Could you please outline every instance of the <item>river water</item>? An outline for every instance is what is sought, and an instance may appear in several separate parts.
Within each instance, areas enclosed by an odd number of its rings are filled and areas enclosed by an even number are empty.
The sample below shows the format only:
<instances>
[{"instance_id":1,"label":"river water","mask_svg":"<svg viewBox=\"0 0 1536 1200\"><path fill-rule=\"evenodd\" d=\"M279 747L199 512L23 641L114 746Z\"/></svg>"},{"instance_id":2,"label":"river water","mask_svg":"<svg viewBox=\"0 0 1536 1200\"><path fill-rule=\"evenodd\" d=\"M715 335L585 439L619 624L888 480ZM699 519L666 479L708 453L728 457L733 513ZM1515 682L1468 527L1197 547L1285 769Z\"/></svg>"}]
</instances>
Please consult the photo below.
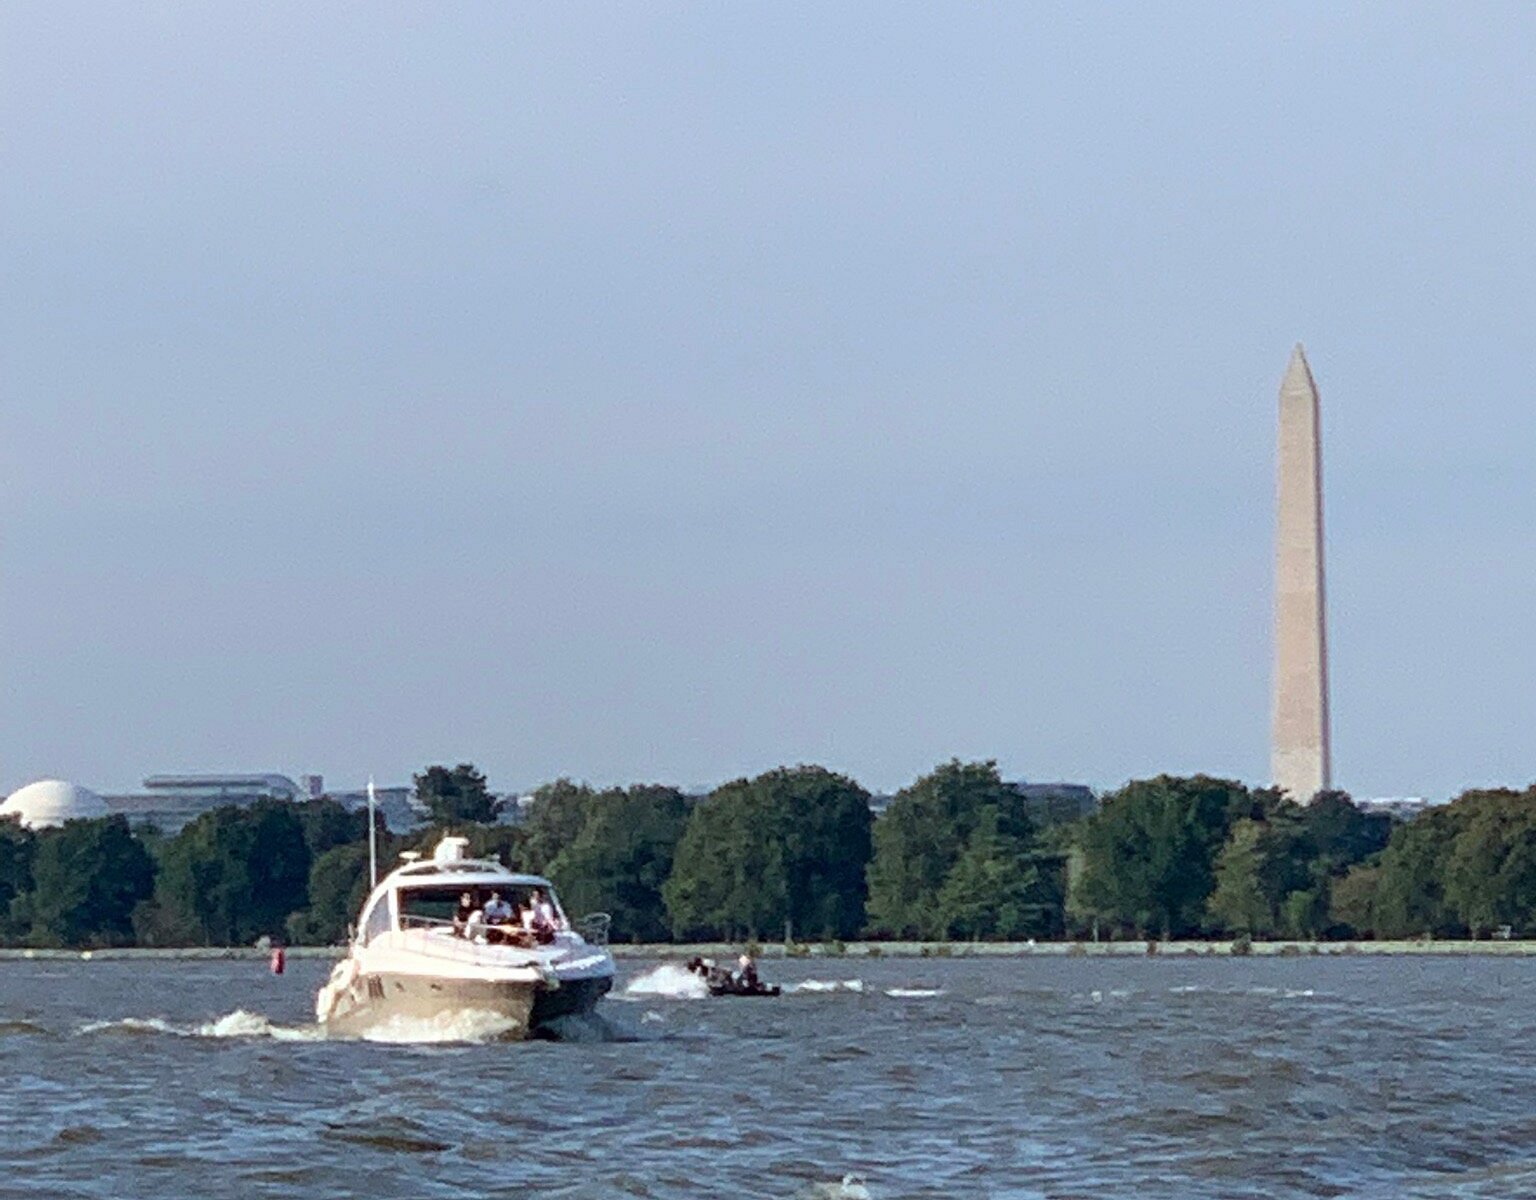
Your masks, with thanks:
<instances>
[{"instance_id":1,"label":"river water","mask_svg":"<svg viewBox=\"0 0 1536 1200\"><path fill-rule=\"evenodd\" d=\"M473 1024L397 1031L397 1043L325 1041L310 1024L311 1002L328 964L298 961L279 979L254 962L0 962L0 1197L338 1196L783 1197L890 1200L899 1197L1520 1197L1536 1195L1536 962L1510 959L1036 959L992 960L823 959L765 963L765 976L790 986L774 1000L689 999L686 978L654 963L625 962L601 1024L573 1028L565 1042L512 1044L487 1040Z\"/></svg>"}]
</instances>

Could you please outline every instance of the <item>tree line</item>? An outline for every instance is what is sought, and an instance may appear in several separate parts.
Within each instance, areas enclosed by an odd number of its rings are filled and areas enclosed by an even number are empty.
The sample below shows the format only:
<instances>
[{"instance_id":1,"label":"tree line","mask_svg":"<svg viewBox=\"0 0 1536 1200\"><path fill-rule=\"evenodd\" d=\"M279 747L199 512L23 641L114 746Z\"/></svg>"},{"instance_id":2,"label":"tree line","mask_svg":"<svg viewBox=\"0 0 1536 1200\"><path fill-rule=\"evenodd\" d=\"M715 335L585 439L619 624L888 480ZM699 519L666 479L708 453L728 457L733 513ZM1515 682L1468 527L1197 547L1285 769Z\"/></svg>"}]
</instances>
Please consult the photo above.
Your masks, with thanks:
<instances>
[{"instance_id":1,"label":"tree line","mask_svg":"<svg viewBox=\"0 0 1536 1200\"><path fill-rule=\"evenodd\" d=\"M609 912L616 939L637 942L706 939L745 940L1155 938L1404 938L1536 933L1536 791L1473 791L1408 823L1361 810L1344 793L1326 792L1304 807L1276 792L1203 776L1136 780L1103 797L1092 815L1064 823L1000 778L995 763L951 761L902 788L877 821L867 791L852 779L818 766L787 767L729 782L696 799L661 784L598 789L564 779L539 787L519 824L500 824L485 777L470 764L430 767L415 777L417 796L431 814L429 827L398 837L377 826L382 871L405 850L429 851L446 830L468 836L473 853L552 878L569 913ZM41 947L247 945L264 936L293 943L330 944L344 939L368 889L367 815L325 799L301 803L270 801L206 811L170 838L110 816L35 832L0 820L0 943Z\"/></svg>"}]
</instances>

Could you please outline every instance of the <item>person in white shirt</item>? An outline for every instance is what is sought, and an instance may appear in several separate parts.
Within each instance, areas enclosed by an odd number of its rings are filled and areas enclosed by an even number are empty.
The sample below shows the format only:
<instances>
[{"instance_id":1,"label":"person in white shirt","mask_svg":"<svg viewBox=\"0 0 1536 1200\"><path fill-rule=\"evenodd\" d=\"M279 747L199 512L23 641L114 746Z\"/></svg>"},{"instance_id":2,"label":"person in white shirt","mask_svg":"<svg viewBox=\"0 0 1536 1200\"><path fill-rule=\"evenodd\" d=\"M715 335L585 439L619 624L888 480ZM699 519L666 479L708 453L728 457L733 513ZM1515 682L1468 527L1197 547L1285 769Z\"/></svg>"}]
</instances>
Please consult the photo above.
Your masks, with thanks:
<instances>
[{"instance_id":1,"label":"person in white shirt","mask_svg":"<svg viewBox=\"0 0 1536 1200\"><path fill-rule=\"evenodd\" d=\"M523 911L522 918L525 930L533 936L536 941L543 943L553 940L558 924L554 908L541 889L535 888L530 892L527 908Z\"/></svg>"}]
</instances>

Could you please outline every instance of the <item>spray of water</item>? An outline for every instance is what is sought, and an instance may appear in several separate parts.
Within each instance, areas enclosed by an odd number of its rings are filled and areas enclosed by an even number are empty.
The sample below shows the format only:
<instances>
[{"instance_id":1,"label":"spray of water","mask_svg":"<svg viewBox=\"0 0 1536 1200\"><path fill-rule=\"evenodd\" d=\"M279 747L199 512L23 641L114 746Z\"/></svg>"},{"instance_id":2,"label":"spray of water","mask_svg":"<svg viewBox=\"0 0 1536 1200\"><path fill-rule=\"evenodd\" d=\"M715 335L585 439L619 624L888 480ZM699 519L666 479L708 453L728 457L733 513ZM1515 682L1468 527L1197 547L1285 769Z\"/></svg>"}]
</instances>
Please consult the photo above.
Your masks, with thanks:
<instances>
[{"instance_id":1,"label":"spray of water","mask_svg":"<svg viewBox=\"0 0 1536 1200\"><path fill-rule=\"evenodd\" d=\"M784 990L788 994L811 993L831 993L840 992L863 993L864 983L859 979L827 980L811 979L788 985Z\"/></svg>"},{"instance_id":2,"label":"spray of water","mask_svg":"<svg viewBox=\"0 0 1536 1200\"><path fill-rule=\"evenodd\" d=\"M627 984L620 998L703 999L709 995L706 981L680 964L666 963L642 974Z\"/></svg>"},{"instance_id":3,"label":"spray of water","mask_svg":"<svg viewBox=\"0 0 1536 1200\"><path fill-rule=\"evenodd\" d=\"M273 1024L264 1016L244 1010L236 1010L212 1021L199 1023L177 1023L158 1018L141 1018L135 1017L91 1022L81 1026L78 1032L83 1035L162 1035L202 1038L267 1038L292 1041L318 1040L325 1035L317 1026L285 1026Z\"/></svg>"},{"instance_id":4,"label":"spray of water","mask_svg":"<svg viewBox=\"0 0 1536 1200\"><path fill-rule=\"evenodd\" d=\"M239 1009L204 1023L177 1023L158 1018L133 1017L88 1023L78 1029L81 1035L153 1035L195 1038L297 1041L347 1040L317 1024L287 1025L273 1023L266 1016ZM516 1030L518 1023L502 1014L476 1010L460 1010L422 1019L396 1016L384 1019L359 1036L360 1040L397 1044L477 1043L497 1040Z\"/></svg>"}]
</instances>

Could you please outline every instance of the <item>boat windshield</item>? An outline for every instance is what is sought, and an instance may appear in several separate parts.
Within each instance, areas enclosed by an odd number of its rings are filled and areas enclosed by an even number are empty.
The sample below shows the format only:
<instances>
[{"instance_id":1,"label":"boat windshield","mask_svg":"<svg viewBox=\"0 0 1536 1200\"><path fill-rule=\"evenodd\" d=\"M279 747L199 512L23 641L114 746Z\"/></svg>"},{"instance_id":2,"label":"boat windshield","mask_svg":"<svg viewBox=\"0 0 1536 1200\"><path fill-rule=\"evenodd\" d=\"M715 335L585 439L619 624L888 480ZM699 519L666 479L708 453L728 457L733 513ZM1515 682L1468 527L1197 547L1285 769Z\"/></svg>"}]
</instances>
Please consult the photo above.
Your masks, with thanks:
<instances>
[{"instance_id":1,"label":"boat windshield","mask_svg":"<svg viewBox=\"0 0 1536 1200\"><path fill-rule=\"evenodd\" d=\"M465 917L465 897L468 896L468 910L489 919L496 918L495 898L499 897L505 909L498 918L506 924L520 925L524 923L524 913L533 911L536 901L534 893L538 891L553 910L555 924L564 926L564 918L552 890L542 886L507 883L491 885L441 884L400 888L398 895L400 929L450 927Z\"/></svg>"}]
</instances>

